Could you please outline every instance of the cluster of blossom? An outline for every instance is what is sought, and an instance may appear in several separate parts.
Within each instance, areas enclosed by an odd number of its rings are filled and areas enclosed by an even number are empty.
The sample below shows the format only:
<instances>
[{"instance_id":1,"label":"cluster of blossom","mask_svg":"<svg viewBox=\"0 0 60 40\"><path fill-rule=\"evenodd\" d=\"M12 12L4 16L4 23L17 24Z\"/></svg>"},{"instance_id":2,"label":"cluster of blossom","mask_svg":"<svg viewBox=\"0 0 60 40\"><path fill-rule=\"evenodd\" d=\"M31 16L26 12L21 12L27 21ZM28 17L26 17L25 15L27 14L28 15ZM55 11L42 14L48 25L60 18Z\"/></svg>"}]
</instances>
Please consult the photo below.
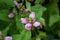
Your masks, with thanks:
<instances>
[{"instance_id":1,"label":"cluster of blossom","mask_svg":"<svg viewBox=\"0 0 60 40\"><path fill-rule=\"evenodd\" d=\"M31 30L32 26L37 27L41 26L40 25L40 22L36 21L35 18L35 13L33 12L31 12L28 19L26 16L26 18L22 18L20 19L21 23L25 24L25 29L27 30ZM8 16L9 18L13 18L14 17L14 13L10 13Z\"/></svg>"},{"instance_id":2,"label":"cluster of blossom","mask_svg":"<svg viewBox=\"0 0 60 40\"><path fill-rule=\"evenodd\" d=\"M39 27L40 26L40 22L36 21L35 18L35 13L33 12L31 12L29 16L29 18L22 18L20 19L21 23L25 24L25 29L28 30L32 30L30 29L34 26L35 27Z\"/></svg>"},{"instance_id":3,"label":"cluster of blossom","mask_svg":"<svg viewBox=\"0 0 60 40\"><path fill-rule=\"evenodd\" d=\"M40 26L40 22L36 21L35 18L35 14L36 13L32 12L31 13L29 16L29 18L22 18L20 19L21 23L25 24L25 29L28 30L32 30L30 29L34 26L35 27L39 27ZM12 37L11 36L8 36L4 37L4 40L12 40ZM13 18L14 17L14 13L12 11L8 16L9 18ZM14 1L14 5L18 7L18 2L15 0ZM28 10L29 9L25 9L24 11L23 9L23 13L27 12ZM0 32L0 34L1 34L1 33Z\"/></svg>"},{"instance_id":4,"label":"cluster of blossom","mask_svg":"<svg viewBox=\"0 0 60 40\"><path fill-rule=\"evenodd\" d=\"M29 18L22 18L20 19L21 23L25 24L25 29L27 30L31 30L32 26L36 27L40 26L40 22L36 21L35 18L35 12L31 12L29 16ZM13 12L8 15L9 18L13 18L14 17L14 13ZM15 6L19 7L18 6L18 2L15 0L14 1ZM24 9L22 13L28 12L30 10L26 9L25 10Z\"/></svg>"}]
</instances>

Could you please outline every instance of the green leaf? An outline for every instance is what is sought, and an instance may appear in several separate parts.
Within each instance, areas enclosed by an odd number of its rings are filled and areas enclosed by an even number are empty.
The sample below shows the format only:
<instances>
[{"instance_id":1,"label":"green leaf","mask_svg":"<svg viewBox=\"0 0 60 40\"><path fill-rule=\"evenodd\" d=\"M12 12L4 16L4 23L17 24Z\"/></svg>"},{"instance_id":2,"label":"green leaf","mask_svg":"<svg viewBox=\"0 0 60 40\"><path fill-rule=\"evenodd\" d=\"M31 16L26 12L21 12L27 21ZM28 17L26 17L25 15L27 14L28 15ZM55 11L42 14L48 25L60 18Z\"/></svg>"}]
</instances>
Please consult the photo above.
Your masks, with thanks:
<instances>
[{"instance_id":1,"label":"green leaf","mask_svg":"<svg viewBox=\"0 0 60 40\"><path fill-rule=\"evenodd\" d=\"M9 6L4 3L0 3L0 10L5 9L9 9Z\"/></svg>"},{"instance_id":2,"label":"green leaf","mask_svg":"<svg viewBox=\"0 0 60 40\"><path fill-rule=\"evenodd\" d=\"M47 36L46 33L46 32L39 31L39 35L37 35L41 38L43 38Z\"/></svg>"},{"instance_id":3,"label":"green leaf","mask_svg":"<svg viewBox=\"0 0 60 40\"><path fill-rule=\"evenodd\" d=\"M16 28L21 31L18 32L20 32L25 29L24 24L22 24L20 20L21 16L19 15L18 14L15 8L13 10L14 14L15 12L15 16Z\"/></svg>"},{"instance_id":4,"label":"green leaf","mask_svg":"<svg viewBox=\"0 0 60 40\"><path fill-rule=\"evenodd\" d=\"M58 21L59 21L59 16L55 14L56 15L51 15L50 17L49 26L51 26Z\"/></svg>"},{"instance_id":5,"label":"green leaf","mask_svg":"<svg viewBox=\"0 0 60 40\"><path fill-rule=\"evenodd\" d=\"M24 35L26 32L24 29L20 34L12 35L13 39L14 40L19 40L23 39Z\"/></svg>"},{"instance_id":6,"label":"green leaf","mask_svg":"<svg viewBox=\"0 0 60 40\"><path fill-rule=\"evenodd\" d=\"M37 4L42 3L46 0L36 0L35 3Z\"/></svg>"},{"instance_id":7,"label":"green leaf","mask_svg":"<svg viewBox=\"0 0 60 40\"><path fill-rule=\"evenodd\" d=\"M37 38L36 36L36 40L40 40L42 39L38 36Z\"/></svg>"},{"instance_id":8,"label":"green leaf","mask_svg":"<svg viewBox=\"0 0 60 40\"><path fill-rule=\"evenodd\" d=\"M46 26L45 21L45 19L41 17L40 17L39 21L43 24L42 25Z\"/></svg>"},{"instance_id":9,"label":"green leaf","mask_svg":"<svg viewBox=\"0 0 60 40\"><path fill-rule=\"evenodd\" d=\"M13 40L30 40L31 36L31 35L30 31L24 30L20 33L22 34L13 35Z\"/></svg>"},{"instance_id":10,"label":"green leaf","mask_svg":"<svg viewBox=\"0 0 60 40\"><path fill-rule=\"evenodd\" d=\"M13 0L5 0L7 1L3 0L0 0L0 3L5 3L7 5L12 7L13 5L14 7Z\"/></svg>"},{"instance_id":11,"label":"green leaf","mask_svg":"<svg viewBox=\"0 0 60 40\"><path fill-rule=\"evenodd\" d=\"M9 29L12 23L10 23L2 32L4 36L6 36Z\"/></svg>"},{"instance_id":12,"label":"green leaf","mask_svg":"<svg viewBox=\"0 0 60 40\"><path fill-rule=\"evenodd\" d=\"M53 35L46 35L48 36L42 39L45 40L57 40L55 39L54 39Z\"/></svg>"},{"instance_id":13,"label":"green leaf","mask_svg":"<svg viewBox=\"0 0 60 40\"><path fill-rule=\"evenodd\" d=\"M36 0L35 3L38 4L40 3L40 0Z\"/></svg>"},{"instance_id":14,"label":"green leaf","mask_svg":"<svg viewBox=\"0 0 60 40\"><path fill-rule=\"evenodd\" d=\"M59 16L60 18L59 14L59 10L60 9L56 8L55 9L52 13L52 15L50 15L49 26L51 26L58 21L59 21Z\"/></svg>"},{"instance_id":15,"label":"green leaf","mask_svg":"<svg viewBox=\"0 0 60 40\"><path fill-rule=\"evenodd\" d=\"M26 39L24 40L30 40L31 38L31 33L32 32L28 31L27 32L25 35L24 39L22 40Z\"/></svg>"},{"instance_id":16,"label":"green leaf","mask_svg":"<svg viewBox=\"0 0 60 40\"><path fill-rule=\"evenodd\" d=\"M16 26L19 31L20 29L20 32L25 29L24 24L21 23L20 19L20 15L17 15L17 13L15 18L16 22Z\"/></svg>"},{"instance_id":17,"label":"green leaf","mask_svg":"<svg viewBox=\"0 0 60 40\"><path fill-rule=\"evenodd\" d=\"M31 11L31 4L30 3L26 1L26 5L27 9Z\"/></svg>"},{"instance_id":18,"label":"green leaf","mask_svg":"<svg viewBox=\"0 0 60 40\"><path fill-rule=\"evenodd\" d=\"M21 14L21 16L22 18L29 17L30 12L28 12L24 14Z\"/></svg>"},{"instance_id":19,"label":"green leaf","mask_svg":"<svg viewBox=\"0 0 60 40\"><path fill-rule=\"evenodd\" d=\"M0 10L0 20L6 21L10 21L9 17L8 19L9 10L7 9L3 9L5 10Z\"/></svg>"},{"instance_id":20,"label":"green leaf","mask_svg":"<svg viewBox=\"0 0 60 40\"><path fill-rule=\"evenodd\" d=\"M46 8L42 6L37 4L37 5L31 7L31 10L35 12L36 18L38 21L39 19L43 14L43 13L46 9Z\"/></svg>"}]
</instances>

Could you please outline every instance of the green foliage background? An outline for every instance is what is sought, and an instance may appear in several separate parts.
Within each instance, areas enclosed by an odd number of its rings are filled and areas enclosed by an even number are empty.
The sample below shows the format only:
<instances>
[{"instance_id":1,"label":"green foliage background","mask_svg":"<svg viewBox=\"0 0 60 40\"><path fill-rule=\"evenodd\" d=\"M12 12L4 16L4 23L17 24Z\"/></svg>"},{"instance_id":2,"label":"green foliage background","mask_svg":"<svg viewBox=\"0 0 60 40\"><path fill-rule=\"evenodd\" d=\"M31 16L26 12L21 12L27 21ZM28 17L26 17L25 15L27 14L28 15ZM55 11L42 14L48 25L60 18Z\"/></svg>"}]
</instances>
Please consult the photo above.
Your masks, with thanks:
<instances>
[{"instance_id":1,"label":"green foliage background","mask_svg":"<svg viewBox=\"0 0 60 40\"><path fill-rule=\"evenodd\" d=\"M15 14L15 17L11 19L7 17L9 16L8 15L12 10L10 9L14 9L14 10L16 14L16 7L14 5L13 0L0 0L0 31L2 31L3 35L6 36L12 36L13 38L13 40L60 40L60 20L59 9L59 5L58 4L59 0L29 0L25 2L27 3L25 3L27 8L30 10L34 11L36 13L36 17L37 21L39 21L43 24L42 29L36 30L35 28L33 31L29 31L25 30L24 25L19 21L19 17L20 19L21 17L22 16ZM24 3L24 0L17 0L17 2L21 1L19 2L23 1Z\"/></svg>"}]
</instances>

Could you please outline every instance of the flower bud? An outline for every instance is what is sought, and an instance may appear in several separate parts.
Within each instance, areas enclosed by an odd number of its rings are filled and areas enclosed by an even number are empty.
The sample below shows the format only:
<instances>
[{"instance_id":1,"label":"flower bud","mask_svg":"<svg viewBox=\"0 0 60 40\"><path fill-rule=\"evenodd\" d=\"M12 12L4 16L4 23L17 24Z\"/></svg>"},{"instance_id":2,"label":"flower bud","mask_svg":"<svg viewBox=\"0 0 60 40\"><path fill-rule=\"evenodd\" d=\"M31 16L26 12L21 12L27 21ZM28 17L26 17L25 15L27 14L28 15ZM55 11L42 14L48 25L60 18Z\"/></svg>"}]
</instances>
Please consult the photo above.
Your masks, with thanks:
<instances>
[{"instance_id":1,"label":"flower bud","mask_svg":"<svg viewBox=\"0 0 60 40\"><path fill-rule=\"evenodd\" d=\"M26 24L28 23L28 18L21 18L21 23Z\"/></svg>"},{"instance_id":2,"label":"flower bud","mask_svg":"<svg viewBox=\"0 0 60 40\"><path fill-rule=\"evenodd\" d=\"M28 9L24 9L22 13L24 13L28 12Z\"/></svg>"},{"instance_id":3,"label":"flower bud","mask_svg":"<svg viewBox=\"0 0 60 40\"><path fill-rule=\"evenodd\" d=\"M33 20L35 17L35 13L34 12L30 12L32 13L28 16L31 17Z\"/></svg>"},{"instance_id":4,"label":"flower bud","mask_svg":"<svg viewBox=\"0 0 60 40\"><path fill-rule=\"evenodd\" d=\"M27 30L31 30L32 24L28 23L25 25L25 29Z\"/></svg>"},{"instance_id":5,"label":"flower bud","mask_svg":"<svg viewBox=\"0 0 60 40\"><path fill-rule=\"evenodd\" d=\"M18 2L15 0L14 1L15 6L19 7L18 6Z\"/></svg>"},{"instance_id":6,"label":"flower bud","mask_svg":"<svg viewBox=\"0 0 60 40\"><path fill-rule=\"evenodd\" d=\"M7 36L3 39L6 40L12 40L12 37L11 36Z\"/></svg>"},{"instance_id":7,"label":"flower bud","mask_svg":"<svg viewBox=\"0 0 60 40\"><path fill-rule=\"evenodd\" d=\"M35 22L34 21L33 26L36 27L40 26L40 22Z\"/></svg>"},{"instance_id":8,"label":"flower bud","mask_svg":"<svg viewBox=\"0 0 60 40\"><path fill-rule=\"evenodd\" d=\"M8 16L9 18L13 18L14 17L14 13L10 13Z\"/></svg>"}]
</instances>

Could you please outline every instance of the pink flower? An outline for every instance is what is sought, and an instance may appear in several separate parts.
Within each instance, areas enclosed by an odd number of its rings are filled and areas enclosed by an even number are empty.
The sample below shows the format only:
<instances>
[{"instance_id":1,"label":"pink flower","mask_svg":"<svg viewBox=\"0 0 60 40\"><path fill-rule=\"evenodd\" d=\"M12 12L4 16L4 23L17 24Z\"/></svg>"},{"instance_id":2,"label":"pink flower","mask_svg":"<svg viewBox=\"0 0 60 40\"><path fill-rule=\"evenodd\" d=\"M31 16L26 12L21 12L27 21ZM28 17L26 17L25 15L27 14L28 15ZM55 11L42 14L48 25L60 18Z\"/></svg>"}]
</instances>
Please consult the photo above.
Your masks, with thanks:
<instances>
[{"instance_id":1,"label":"pink flower","mask_svg":"<svg viewBox=\"0 0 60 40\"><path fill-rule=\"evenodd\" d=\"M13 18L14 17L14 13L10 13L8 16L9 18Z\"/></svg>"},{"instance_id":2,"label":"pink flower","mask_svg":"<svg viewBox=\"0 0 60 40\"><path fill-rule=\"evenodd\" d=\"M27 30L31 30L32 24L28 23L25 25L25 29Z\"/></svg>"},{"instance_id":3,"label":"pink flower","mask_svg":"<svg viewBox=\"0 0 60 40\"><path fill-rule=\"evenodd\" d=\"M35 17L35 13L34 12L30 12L32 13L28 16L31 17L33 20Z\"/></svg>"},{"instance_id":4,"label":"pink flower","mask_svg":"<svg viewBox=\"0 0 60 40\"><path fill-rule=\"evenodd\" d=\"M23 12L24 13L28 12L28 9L24 9Z\"/></svg>"},{"instance_id":5,"label":"pink flower","mask_svg":"<svg viewBox=\"0 0 60 40\"><path fill-rule=\"evenodd\" d=\"M14 1L15 6L19 7L18 6L18 2L15 0Z\"/></svg>"},{"instance_id":6,"label":"pink flower","mask_svg":"<svg viewBox=\"0 0 60 40\"><path fill-rule=\"evenodd\" d=\"M11 36L7 36L3 39L6 40L12 40L12 37Z\"/></svg>"},{"instance_id":7,"label":"pink flower","mask_svg":"<svg viewBox=\"0 0 60 40\"><path fill-rule=\"evenodd\" d=\"M21 23L26 24L28 23L28 18L21 18Z\"/></svg>"},{"instance_id":8,"label":"pink flower","mask_svg":"<svg viewBox=\"0 0 60 40\"><path fill-rule=\"evenodd\" d=\"M35 22L34 21L33 26L36 27L40 26L40 22Z\"/></svg>"}]
</instances>

